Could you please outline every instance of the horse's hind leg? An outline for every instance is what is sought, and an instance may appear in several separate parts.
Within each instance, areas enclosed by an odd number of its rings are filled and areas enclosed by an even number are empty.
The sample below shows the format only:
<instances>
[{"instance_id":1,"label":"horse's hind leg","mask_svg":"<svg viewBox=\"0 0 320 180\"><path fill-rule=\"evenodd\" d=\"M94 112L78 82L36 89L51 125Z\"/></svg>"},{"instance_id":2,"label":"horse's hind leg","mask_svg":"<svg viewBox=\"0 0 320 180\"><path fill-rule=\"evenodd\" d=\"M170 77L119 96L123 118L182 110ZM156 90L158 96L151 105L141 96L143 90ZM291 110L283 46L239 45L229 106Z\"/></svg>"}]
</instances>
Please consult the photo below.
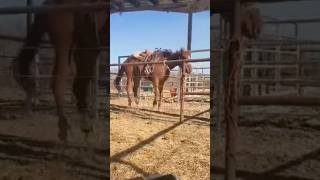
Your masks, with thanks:
<instances>
[{"instance_id":1,"label":"horse's hind leg","mask_svg":"<svg viewBox=\"0 0 320 180\"><path fill-rule=\"evenodd\" d=\"M139 104L140 88L139 90L140 86L140 82L141 78L139 77L135 77L134 80L134 85L133 89L134 93L135 101L136 104Z\"/></svg>"},{"instance_id":2,"label":"horse's hind leg","mask_svg":"<svg viewBox=\"0 0 320 180\"><path fill-rule=\"evenodd\" d=\"M54 75L53 90L58 112L59 120L58 124L59 128L59 132L58 135L59 139L65 141L67 138L70 127L68 123L65 115L64 106L64 96L66 89L67 79L70 74L70 69L68 61L70 48L72 44L73 26L73 18L72 14L62 13L60 15L54 15L50 16L51 27L50 28L50 37L53 43L55 50L55 58L56 60L54 70Z\"/></svg>"},{"instance_id":3,"label":"horse's hind leg","mask_svg":"<svg viewBox=\"0 0 320 180\"><path fill-rule=\"evenodd\" d=\"M131 107L132 102L132 98L131 94L132 96L133 81L132 77L128 72L127 75L127 87L126 87L128 98L128 106Z\"/></svg>"}]
</instances>

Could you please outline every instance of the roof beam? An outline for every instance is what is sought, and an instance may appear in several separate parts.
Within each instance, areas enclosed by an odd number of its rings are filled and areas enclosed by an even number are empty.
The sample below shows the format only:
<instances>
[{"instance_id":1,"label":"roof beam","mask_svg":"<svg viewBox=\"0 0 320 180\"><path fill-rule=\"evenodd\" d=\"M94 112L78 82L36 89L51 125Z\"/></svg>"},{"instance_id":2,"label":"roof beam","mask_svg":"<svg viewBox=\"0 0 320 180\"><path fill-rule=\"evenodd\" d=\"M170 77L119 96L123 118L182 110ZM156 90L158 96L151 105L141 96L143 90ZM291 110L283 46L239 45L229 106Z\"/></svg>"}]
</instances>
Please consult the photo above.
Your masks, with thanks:
<instances>
[{"instance_id":1,"label":"roof beam","mask_svg":"<svg viewBox=\"0 0 320 180\"><path fill-rule=\"evenodd\" d=\"M111 8L112 6L116 6L118 8L116 9L122 10L124 6L123 7L123 2L121 1L113 1L112 4Z\"/></svg>"},{"instance_id":2,"label":"roof beam","mask_svg":"<svg viewBox=\"0 0 320 180\"><path fill-rule=\"evenodd\" d=\"M140 7L141 3L137 0L125 0L136 7Z\"/></svg>"},{"instance_id":3,"label":"roof beam","mask_svg":"<svg viewBox=\"0 0 320 180\"><path fill-rule=\"evenodd\" d=\"M158 6L149 5L145 7L133 7L127 8L126 7L125 12L140 11L152 10L155 11L171 11L171 9L180 8L184 8L188 5L180 3L179 3L172 5L161 4L163 5L159 4ZM110 13L117 13L118 11L114 9L110 11L112 12Z\"/></svg>"}]
</instances>

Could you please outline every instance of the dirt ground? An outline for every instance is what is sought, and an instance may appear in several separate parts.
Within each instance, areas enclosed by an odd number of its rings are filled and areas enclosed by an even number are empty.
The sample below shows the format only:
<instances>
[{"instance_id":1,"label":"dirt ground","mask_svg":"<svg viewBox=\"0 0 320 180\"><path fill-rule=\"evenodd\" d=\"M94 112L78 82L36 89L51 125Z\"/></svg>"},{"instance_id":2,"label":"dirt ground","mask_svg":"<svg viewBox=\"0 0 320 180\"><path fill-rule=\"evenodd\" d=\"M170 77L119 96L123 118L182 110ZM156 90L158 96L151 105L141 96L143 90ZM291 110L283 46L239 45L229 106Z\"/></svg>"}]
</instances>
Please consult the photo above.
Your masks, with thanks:
<instances>
[{"instance_id":1,"label":"dirt ground","mask_svg":"<svg viewBox=\"0 0 320 180\"><path fill-rule=\"evenodd\" d=\"M37 106L37 111L30 115L24 111L23 98L23 93L17 89L13 89L9 91L5 88L0 89L1 96L0 97L0 180L33 180L37 179L44 180L55 180L74 179L72 180L87 179L94 180L107 178L107 172L105 167L108 166L106 146L106 126L104 121L95 121L96 135L89 137L90 146L85 140L83 135L80 131L78 122L79 116L75 113L76 109L74 104L67 104L67 116L72 126L72 133L67 143L63 143L58 139L57 134L58 130L57 125L58 120L56 114L55 104L51 101L42 100Z\"/></svg>"},{"instance_id":2,"label":"dirt ground","mask_svg":"<svg viewBox=\"0 0 320 180\"><path fill-rule=\"evenodd\" d=\"M186 121L179 124L179 104L175 103L164 102L159 112L152 109L152 100L143 100L139 103L139 107L134 105L132 108L127 108L127 97L111 97L111 104L110 113L111 119L110 130L111 164L110 168L112 180L128 179L157 173L162 174L172 173L183 180L196 179L202 180L209 179L210 171L210 139L209 112L200 115L196 118L187 119L191 116L200 113L209 109L209 102L189 102L185 103L185 109Z\"/></svg>"},{"instance_id":3,"label":"dirt ground","mask_svg":"<svg viewBox=\"0 0 320 180\"><path fill-rule=\"evenodd\" d=\"M239 179L290 180L316 180L320 179L320 137L320 109L309 107L287 107L271 106L267 107L255 106L246 106L241 108L241 115L239 131L239 138L237 158L238 172ZM215 159L213 167L214 171L211 177L219 180L224 178L224 158L225 136L224 123L222 123L220 130L218 129L215 137L212 141L215 153L214 159Z\"/></svg>"}]
</instances>

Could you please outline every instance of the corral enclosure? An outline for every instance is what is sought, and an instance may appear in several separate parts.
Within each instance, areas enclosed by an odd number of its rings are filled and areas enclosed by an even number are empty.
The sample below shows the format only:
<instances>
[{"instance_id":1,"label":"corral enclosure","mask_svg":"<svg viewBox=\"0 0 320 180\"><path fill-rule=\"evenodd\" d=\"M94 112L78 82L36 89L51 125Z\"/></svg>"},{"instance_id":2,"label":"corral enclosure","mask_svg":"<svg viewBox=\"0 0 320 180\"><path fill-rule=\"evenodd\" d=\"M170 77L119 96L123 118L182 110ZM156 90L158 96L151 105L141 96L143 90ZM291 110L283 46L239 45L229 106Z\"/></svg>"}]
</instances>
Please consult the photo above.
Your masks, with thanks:
<instances>
[{"instance_id":1,"label":"corral enclosure","mask_svg":"<svg viewBox=\"0 0 320 180\"><path fill-rule=\"evenodd\" d=\"M159 1L159 6L155 6L156 10L163 11L160 5L168 5L173 13L160 13L142 16L134 15L138 19L134 19L118 16L114 20L114 25L119 27L120 22L131 21L131 23L125 24L121 27L123 34L118 33L118 29L114 29L114 34L121 36L118 46L111 47L111 54L113 50L116 55L110 68L110 118L111 122L110 126L111 168L111 179L133 179L137 177L145 177L151 174L172 174L182 179L210 179L210 82L210 62L209 49L200 49L209 47L209 37L197 39L199 44L207 45L198 49L192 45L191 50L191 29L192 23L190 19L197 21L196 15L190 17L187 6L177 7L189 2L185 1L165 1ZM115 89L114 81L119 69L128 56L139 51L156 48L169 49L174 52L182 47L193 51L191 59L195 62L190 62L193 68L192 73L181 77L183 73L178 66L170 71L170 75L164 86L162 102L160 109L153 108L154 92L152 83L142 77L139 90L139 104L132 103L132 107L129 107L126 89L126 76L121 77L120 92ZM205 10L209 9L209 1L204 2L192 1L195 7L192 11L197 12L197 4L207 6ZM123 54L118 53L123 49L136 49L135 45L142 49ZM149 7L145 4L151 4L150 1L141 1L141 9ZM202 21L206 21L205 26L209 23L209 13L207 13ZM160 42L161 46L151 45L153 41ZM137 8L126 3L128 10ZM188 40L185 44L181 44L179 39ZM200 57L194 54L202 52L205 56ZM159 29L144 27L157 26L161 25ZM174 26L176 30L168 30L170 26ZM146 33L140 35L133 30ZM182 96L180 89L185 89ZM135 28L122 28L133 26ZM188 18L188 24L184 23ZM171 21L166 20L171 17ZM202 36L207 37L207 33ZM179 44L174 46L171 44ZM174 12L181 12L185 14Z\"/></svg>"},{"instance_id":2,"label":"corral enclosure","mask_svg":"<svg viewBox=\"0 0 320 180\"><path fill-rule=\"evenodd\" d=\"M228 59L223 57L223 53L214 50L228 47L227 35L228 28L223 19L218 15L214 15L215 19L213 26L212 34L216 34L214 41L213 57L214 63L214 74L213 79L215 87L215 104L216 110L214 114L216 124L211 142L214 147L212 156L214 157L211 177L218 179L224 179L229 172L226 166L226 142L236 142L236 165L237 179L319 179L320 175L318 169L320 164L318 160L319 154L319 106L319 57L319 41L315 40L302 39L304 27L302 23L311 22L318 27L320 21L301 15L299 19L290 18L294 15L286 10L290 5L296 8L304 3L270 3L269 12L264 9L267 5L261 3L257 5L263 13L264 19L264 28L261 35L257 41L249 41L248 46L243 55L239 77L240 85L239 93L240 115L237 130L233 129L236 134L238 140L227 138L228 133L225 120L224 93L224 84L227 80L227 65ZM278 19L270 13L270 9L278 9L283 8L281 12L274 12L285 16L288 20ZM298 18L299 10L294 13Z\"/></svg>"},{"instance_id":3,"label":"corral enclosure","mask_svg":"<svg viewBox=\"0 0 320 180\"><path fill-rule=\"evenodd\" d=\"M133 107L128 107L128 102L126 90L126 77L122 77L120 94L114 87L114 81L118 71L118 67L110 67L110 121L111 119L110 130L111 162L111 179L121 179L121 177L132 178L139 176L145 176L158 173L163 174L174 174L183 179L192 179L196 176L200 179L209 179L210 143L210 122L209 118L210 100L209 94L210 90L210 78L209 67L195 66L193 62L193 74L186 75L185 88L186 94L184 98L184 120L180 122L180 116L179 87L181 74L178 68L171 70L169 78L165 83L161 107L159 112L156 108L152 109L152 104L154 97L153 87L151 82L142 78L139 91L140 97L139 105L134 104Z\"/></svg>"}]
</instances>

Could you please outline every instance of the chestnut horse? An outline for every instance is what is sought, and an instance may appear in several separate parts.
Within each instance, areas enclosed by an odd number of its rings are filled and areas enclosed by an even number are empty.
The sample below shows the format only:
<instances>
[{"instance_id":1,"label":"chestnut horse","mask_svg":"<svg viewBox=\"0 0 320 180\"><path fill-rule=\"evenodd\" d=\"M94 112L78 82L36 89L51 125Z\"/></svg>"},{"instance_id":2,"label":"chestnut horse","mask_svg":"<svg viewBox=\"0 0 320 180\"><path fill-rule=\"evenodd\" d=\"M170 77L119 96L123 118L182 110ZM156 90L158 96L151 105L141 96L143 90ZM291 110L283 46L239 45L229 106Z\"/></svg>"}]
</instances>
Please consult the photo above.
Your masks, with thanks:
<instances>
[{"instance_id":1,"label":"chestnut horse","mask_svg":"<svg viewBox=\"0 0 320 180\"><path fill-rule=\"evenodd\" d=\"M151 65L153 70L151 74L146 74L145 68L148 66L143 64L131 65L121 65L116 78L114 84L117 90L120 91L120 81L124 73L126 74L127 78L127 86L126 88L128 96L128 105L131 106L132 100L132 91L133 89L135 99L135 103L138 104L138 90L140 85L140 81L142 77L148 80L152 81L155 97L154 96L153 107L155 107L158 103L158 110L159 110L163 93L163 89L165 81L169 78L170 71L178 65L182 69L183 61L177 62L170 62L170 60L183 60L190 59L191 52L183 49L178 50L180 51L173 52L169 50L159 50L153 53L151 57L146 61L160 61L164 63L159 64L155 64ZM133 56L131 56L123 63L137 63L141 62ZM192 70L191 64L187 62L184 62L185 66L185 72L190 74Z\"/></svg>"},{"instance_id":2,"label":"chestnut horse","mask_svg":"<svg viewBox=\"0 0 320 180\"><path fill-rule=\"evenodd\" d=\"M96 68L97 58L101 50L96 48L109 41L105 38L108 38L106 25L109 21L109 14L105 11L102 12L89 13L87 12L62 12L56 13L36 14L30 32L27 36L23 47L13 65L14 76L17 81L22 87L28 96L30 97L35 86L35 82L30 77L31 73L29 69L34 56L37 52L44 35L48 33L51 42L55 51L55 60L53 76L53 90L59 119L58 123L59 129L58 135L59 139L63 141L67 140L68 132L70 128L64 109L65 98L64 96L68 80L71 74L71 67L70 60L73 55L77 73L73 83L73 92L76 98L78 110L81 114L81 131L87 135L93 130L92 123L92 118L89 114L89 107L87 98L88 92L89 82L94 79ZM78 4L86 2L106 2L106 0L47 0L44 4ZM98 33L101 38L96 38ZM80 48L77 50L71 50L75 48Z\"/></svg>"}]
</instances>

